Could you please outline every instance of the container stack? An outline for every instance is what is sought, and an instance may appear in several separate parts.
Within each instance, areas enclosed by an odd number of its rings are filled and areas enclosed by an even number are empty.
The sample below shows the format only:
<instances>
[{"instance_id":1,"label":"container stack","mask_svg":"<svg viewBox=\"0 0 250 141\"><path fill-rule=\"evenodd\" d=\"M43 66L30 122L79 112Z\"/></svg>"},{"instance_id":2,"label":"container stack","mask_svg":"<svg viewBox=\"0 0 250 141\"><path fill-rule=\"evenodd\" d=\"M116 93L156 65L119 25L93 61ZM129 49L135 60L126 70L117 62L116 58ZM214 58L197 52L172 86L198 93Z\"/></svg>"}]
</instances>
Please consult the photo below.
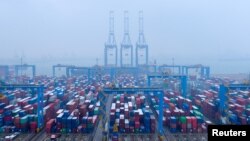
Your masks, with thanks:
<instances>
[{"instance_id":1,"label":"container stack","mask_svg":"<svg viewBox=\"0 0 250 141\"><path fill-rule=\"evenodd\" d=\"M77 132L88 133L92 132L97 122L99 114L100 102L98 102L99 95L98 90L100 90L100 84L98 83L91 85L87 84L87 80L83 77L61 78L52 78L44 76L35 77L31 84L41 84L45 86L44 93L44 98L43 109L46 132L49 133L57 133L61 132L70 133L79 133ZM37 132L38 123L37 112L37 92L33 91L16 89L17 90L6 90L0 92L0 133L19 132Z\"/></svg>"},{"instance_id":2,"label":"container stack","mask_svg":"<svg viewBox=\"0 0 250 141\"><path fill-rule=\"evenodd\" d=\"M155 131L156 122L152 112L145 102L145 97L140 95L134 96L127 95L121 94L122 95L117 95L113 97L113 101L111 105L110 116L110 126L109 131L112 133L118 133L116 132L123 133L154 133Z\"/></svg>"},{"instance_id":3,"label":"container stack","mask_svg":"<svg viewBox=\"0 0 250 141\"><path fill-rule=\"evenodd\" d=\"M168 92L167 90L164 95L164 112L163 110L164 118L163 120L164 126L168 127L171 132L174 133L180 132L185 133L197 133L197 132L201 133L206 131L206 129L202 130L202 125L204 125L205 124L204 117L199 108L198 107L193 105L191 99L184 98L177 93L173 92ZM152 107L153 107L157 114L159 113L158 106L159 108L158 104L159 102L158 97L151 95L150 96L150 103Z\"/></svg>"}]
</instances>

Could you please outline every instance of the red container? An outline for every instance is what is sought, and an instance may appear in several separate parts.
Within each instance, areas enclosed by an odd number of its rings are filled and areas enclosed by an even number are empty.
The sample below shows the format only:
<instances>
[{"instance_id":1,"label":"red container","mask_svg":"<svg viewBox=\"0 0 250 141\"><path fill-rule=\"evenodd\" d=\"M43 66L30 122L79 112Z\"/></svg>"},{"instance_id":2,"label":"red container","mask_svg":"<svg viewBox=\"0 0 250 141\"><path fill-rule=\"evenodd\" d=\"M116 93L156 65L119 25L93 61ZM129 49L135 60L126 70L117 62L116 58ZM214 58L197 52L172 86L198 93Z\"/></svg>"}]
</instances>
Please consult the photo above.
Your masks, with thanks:
<instances>
[{"instance_id":1,"label":"red container","mask_svg":"<svg viewBox=\"0 0 250 141\"><path fill-rule=\"evenodd\" d=\"M95 125L97 122L97 115L94 115L93 118L92 123Z\"/></svg>"},{"instance_id":2,"label":"red container","mask_svg":"<svg viewBox=\"0 0 250 141\"><path fill-rule=\"evenodd\" d=\"M134 129L136 129L134 127L130 126L130 133L134 133Z\"/></svg>"},{"instance_id":3,"label":"red container","mask_svg":"<svg viewBox=\"0 0 250 141\"><path fill-rule=\"evenodd\" d=\"M187 124L185 123L183 123L179 126L181 127L181 131L182 133L186 133L187 131Z\"/></svg>"},{"instance_id":4,"label":"red container","mask_svg":"<svg viewBox=\"0 0 250 141\"><path fill-rule=\"evenodd\" d=\"M170 117L171 115L171 114L170 110L166 109L165 111L164 109L164 116L166 117Z\"/></svg>"},{"instance_id":5,"label":"red container","mask_svg":"<svg viewBox=\"0 0 250 141\"><path fill-rule=\"evenodd\" d=\"M247 125L247 118L244 116L240 116L239 119L242 125Z\"/></svg>"},{"instance_id":6,"label":"red container","mask_svg":"<svg viewBox=\"0 0 250 141\"><path fill-rule=\"evenodd\" d=\"M241 97L237 98L237 103L240 105L246 105L246 99L240 98Z\"/></svg>"},{"instance_id":7,"label":"red container","mask_svg":"<svg viewBox=\"0 0 250 141\"><path fill-rule=\"evenodd\" d=\"M4 110L2 109L0 109L0 114L3 114L4 112Z\"/></svg>"},{"instance_id":8,"label":"red container","mask_svg":"<svg viewBox=\"0 0 250 141\"><path fill-rule=\"evenodd\" d=\"M46 124L46 128L45 129L47 133L50 133L51 132L51 128L55 122L55 119L50 119Z\"/></svg>"},{"instance_id":9,"label":"red container","mask_svg":"<svg viewBox=\"0 0 250 141\"><path fill-rule=\"evenodd\" d=\"M235 104L236 108L236 110L240 110L238 111L243 112L244 108L245 107L238 104Z\"/></svg>"},{"instance_id":10,"label":"red container","mask_svg":"<svg viewBox=\"0 0 250 141\"><path fill-rule=\"evenodd\" d=\"M62 124L58 122L57 123L56 127L57 125L57 129L62 129Z\"/></svg>"},{"instance_id":11,"label":"red container","mask_svg":"<svg viewBox=\"0 0 250 141\"><path fill-rule=\"evenodd\" d=\"M203 131L202 126L198 126L197 131L197 133L202 133Z\"/></svg>"},{"instance_id":12,"label":"red container","mask_svg":"<svg viewBox=\"0 0 250 141\"><path fill-rule=\"evenodd\" d=\"M12 116L6 116L2 119L5 121L12 121L13 120Z\"/></svg>"},{"instance_id":13,"label":"red container","mask_svg":"<svg viewBox=\"0 0 250 141\"><path fill-rule=\"evenodd\" d=\"M191 117L192 123L192 127L195 131L197 128L197 118L195 117Z\"/></svg>"},{"instance_id":14,"label":"red container","mask_svg":"<svg viewBox=\"0 0 250 141\"><path fill-rule=\"evenodd\" d=\"M156 128L154 124L153 126L151 123L151 133L155 133Z\"/></svg>"},{"instance_id":15,"label":"red container","mask_svg":"<svg viewBox=\"0 0 250 141\"><path fill-rule=\"evenodd\" d=\"M37 128L37 122L30 122L30 128L32 133L35 133Z\"/></svg>"},{"instance_id":16,"label":"red container","mask_svg":"<svg viewBox=\"0 0 250 141\"><path fill-rule=\"evenodd\" d=\"M170 112L171 110L172 112L175 108L175 105L173 103L169 103Z\"/></svg>"},{"instance_id":17,"label":"red container","mask_svg":"<svg viewBox=\"0 0 250 141\"><path fill-rule=\"evenodd\" d=\"M139 121L135 121L135 128L140 128L140 122Z\"/></svg>"},{"instance_id":18,"label":"red container","mask_svg":"<svg viewBox=\"0 0 250 141\"><path fill-rule=\"evenodd\" d=\"M82 105L79 109L79 113L80 111L81 116L86 116L87 110L87 105L86 104Z\"/></svg>"},{"instance_id":19,"label":"red container","mask_svg":"<svg viewBox=\"0 0 250 141\"><path fill-rule=\"evenodd\" d=\"M156 121L154 116L152 115L150 116L150 120L151 126L152 124L155 125Z\"/></svg>"}]
</instances>

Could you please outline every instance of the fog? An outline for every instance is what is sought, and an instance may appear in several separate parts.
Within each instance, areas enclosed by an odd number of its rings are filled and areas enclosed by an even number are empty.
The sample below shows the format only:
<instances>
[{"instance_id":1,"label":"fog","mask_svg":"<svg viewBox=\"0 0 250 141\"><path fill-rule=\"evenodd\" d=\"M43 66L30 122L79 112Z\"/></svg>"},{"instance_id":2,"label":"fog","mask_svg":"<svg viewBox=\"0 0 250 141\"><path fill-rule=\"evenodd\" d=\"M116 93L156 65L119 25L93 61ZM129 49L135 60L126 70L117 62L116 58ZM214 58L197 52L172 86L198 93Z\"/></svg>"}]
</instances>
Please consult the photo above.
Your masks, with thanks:
<instances>
[{"instance_id":1,"label":"fog","mask_svg":"<svg viewBox=\"0 0 250 141\"><path fill-rule=\"evenodd\" d=\"M51 73L51 65L56 64L72 64L82 66L90 66L96 64L96 58L98 58L98 63L103 66L104 58L104 43L108 40L109 18L109 11L113 9L115 17L115 31L116 41L119 49L123 36L123 13L125 9L129 12L129 23L130 37L134 47L138 37L138 12L142 9L144 17L144 31L147 42L149 46L149 63L157 59L157 64L172 64L172 58L174 58L174 63L182 65L197 64L209 65L211 68L211 73L250 73L250 0L127 0L125 1L113 0L11 0L0 0L0 64L20 64L21 57L24 63L37 65L38 74L47 73Z\"/></svg>"}]
</instances>

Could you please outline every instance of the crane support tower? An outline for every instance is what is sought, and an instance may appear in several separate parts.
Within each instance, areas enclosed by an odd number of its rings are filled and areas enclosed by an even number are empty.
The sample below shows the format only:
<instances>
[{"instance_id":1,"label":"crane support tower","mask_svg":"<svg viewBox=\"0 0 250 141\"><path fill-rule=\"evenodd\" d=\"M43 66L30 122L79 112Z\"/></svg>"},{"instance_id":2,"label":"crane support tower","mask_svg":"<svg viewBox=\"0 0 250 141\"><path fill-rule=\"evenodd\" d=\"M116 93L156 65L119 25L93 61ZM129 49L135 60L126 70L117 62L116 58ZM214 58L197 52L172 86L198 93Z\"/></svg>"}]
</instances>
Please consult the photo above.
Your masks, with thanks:
<instances>
[{"instance_id":1,"label":"crane support tower","mask_svg":"<svg viewBox=\"0 0 250 141\"><path fill-rule=\"evenodd\" d=\"M121 67L132 67L133 65L133 47L130 39L129 32L129 22L128 11L124 11L124 35L123 40L121 44L120 55L120 63Z\"/></svg>"},{"instance_id":2,"label":"crane support tower","mask_svg":"<svg viewBox=\"0 0 250 141\"><path fill-rule=\"evenodd\" d=\"M116 67L118 62L118 51L115 38L114 29L114 12L112 11L110 11L109 24L109 33L108 40L105 44L104 55L104 66L109 67L107 66L112 67ZM115 60L113 64L109 62L110 58L114 58ZM113 55L114 54L116 55Z\"/></svg>"},{"instance_id":3,"label":"crane support tower","mask_svg":"<svg viewBox=\"0 0 250 141\"><path fill-rule=\"evenodd\" d=\"M141 11L139 11L139 36L138 40L136 44L136 65L137 67L141 65L148 65L148 44L146 42L144 34L143 23L143 12ZM143 61L144 61L143 63L139 63ZM139 60L141 59L142 61ZM145 54L142 54L143 53Z\"/></svg>"}]
</instances>

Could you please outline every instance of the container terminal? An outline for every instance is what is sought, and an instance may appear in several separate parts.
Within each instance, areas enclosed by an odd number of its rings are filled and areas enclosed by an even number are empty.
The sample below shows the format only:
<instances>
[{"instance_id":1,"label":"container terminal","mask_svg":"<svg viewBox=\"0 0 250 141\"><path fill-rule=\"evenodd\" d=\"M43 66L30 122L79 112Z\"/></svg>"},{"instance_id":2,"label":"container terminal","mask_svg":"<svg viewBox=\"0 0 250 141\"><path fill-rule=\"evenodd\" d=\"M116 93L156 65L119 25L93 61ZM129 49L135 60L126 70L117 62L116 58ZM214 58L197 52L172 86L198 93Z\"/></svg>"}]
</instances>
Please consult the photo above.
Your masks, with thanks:
<instances>
[{"instance_id":1,"label":"container terminal","mask_svg":"<svg viewBox=\"0 0 250 141\"><path fill-rule=\"evenodd\" d=\"M181 70L175 73L163 71L174 66L163 65L159 66L140 67L103 67L99 66L89 67L80 67L68 65L56 65L52 66L53 73L51 77L43 75L37 76L35 72L35 65L26 65L18 66L1 66L2 70L8 70L2 73L0 104L0 136L1 140L39 140L43 141L56 140L110 140L114 141L125 140L207 140L207 125L212 124L228 124L241 125L250 124L250 114L249 83L241 84L237 81L228 78L224 79L212 77L210 75L210 67L201 65L185 66L179 66ZM34 72L29 76L19 75L18 71L20 67L31 68ZM65 75L61 76L56 76L58 67L63 67L65 71ZM188 75L189 69L194 69L199 71L198 76Z\"/></svg>"},{"instance_id":2,"label":"container terminal","mask_svg":"<svg viewBox=\"0 0 250 141\"><path fill-rule=\"evenodd\" d=\"M198 64L192 65L165 65L149 64L148 58L149 50L144 36L143 25L143 17L142 12L139 12L139 37L135 49L135 62L133 55L133 46L130 40L128 27L129 20L127 10L124 13L124 35L118 59L118 50L114 34L114 13L110 11L110 25L108 41L105 43L104 54L104 65L95 65L91 67L60 64L51 65L52 74L50 76L44 75L37 75L36 65L27 64L11 65L0 65L1 80L0 87L0 141L96 141L207 141L207 129L208 125L226 124L239 125L243 125L250 124L250 89L249 81L244 82L228 78L222 78L211 76L210 66ZM113 63L110 62L110 56L114 59ZM29 75L23 72L28 71L32 71ZM59 71L64 73L58 76ZM143 51L144 55L140 55Z\"/></svg>"}]
</instances>

